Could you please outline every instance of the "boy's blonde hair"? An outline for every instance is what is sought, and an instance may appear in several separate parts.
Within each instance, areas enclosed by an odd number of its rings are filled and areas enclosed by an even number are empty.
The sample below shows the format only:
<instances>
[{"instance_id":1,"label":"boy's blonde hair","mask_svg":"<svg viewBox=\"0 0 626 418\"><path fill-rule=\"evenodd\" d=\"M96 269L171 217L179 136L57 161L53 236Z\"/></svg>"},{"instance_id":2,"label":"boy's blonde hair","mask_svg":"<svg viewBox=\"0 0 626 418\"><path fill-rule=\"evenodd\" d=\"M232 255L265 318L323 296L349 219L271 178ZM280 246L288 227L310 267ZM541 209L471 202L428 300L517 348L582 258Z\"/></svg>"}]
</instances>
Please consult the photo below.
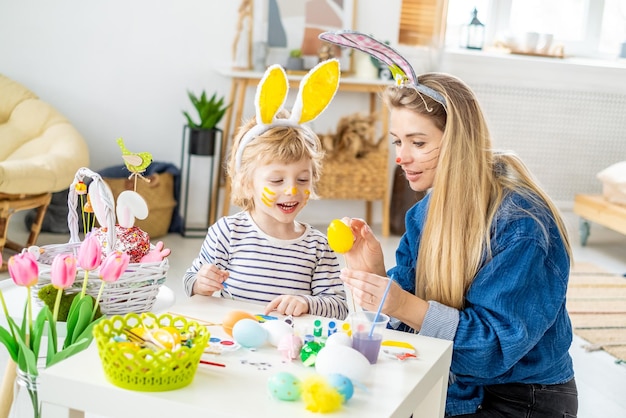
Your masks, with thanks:
<instances>
[{"instance_id":1,"label":"boy's blonde hair","mask_svg":"<svg viewBox=\"0 0 626 418\"><path fill-rule=\"evenodd\" d=\"M286 164L295 163L305 159L310 159L312 168L311 191L309 198L314 199L318 198L315 192L315 185L320 179L324 154L318 137L308 126L279 126L273 127L252 139L242 152L240 165L237 170L236 156L241 140L246 133L256 125L256 119L252 118L239 128L230 152L227 168L227 173L231 180L231 200L233 204L247 211L254 210L253 192L252 188L255 170L259 167L275 162ZM284 110L278 115L282 118L287 118L290 114Z\"/></svg>"}]
</instances>

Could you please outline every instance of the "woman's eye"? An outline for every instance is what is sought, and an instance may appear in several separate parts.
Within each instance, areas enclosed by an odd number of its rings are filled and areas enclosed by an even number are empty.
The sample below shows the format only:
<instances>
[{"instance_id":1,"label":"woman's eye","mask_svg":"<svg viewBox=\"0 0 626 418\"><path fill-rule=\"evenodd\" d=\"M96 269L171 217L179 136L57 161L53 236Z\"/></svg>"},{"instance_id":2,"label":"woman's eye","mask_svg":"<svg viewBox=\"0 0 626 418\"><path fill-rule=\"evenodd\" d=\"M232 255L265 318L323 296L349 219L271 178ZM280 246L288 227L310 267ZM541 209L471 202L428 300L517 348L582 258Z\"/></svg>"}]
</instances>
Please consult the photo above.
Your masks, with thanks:
<instances>
[{"instance_id":1,"label":"woman's eye","mask_svg":"<svg viewBox=\"0 0 626 418\"><path fill-rule=\"evenodd\" d=\"M397 146L399 146L401 143L402 142L398 139L396 139L392 141L392 145Z\"/></svg>"},{"instance_id":2,"label":"woman's eye","mask_svg":"<svg viewBox=\"0 0 626 418\"><path fill-rule=\"evenodd\" d=\"M413 142L413 145L417 147L418 148L422 148L427 143L420 141L415 141L417 142Z\"/></svg>"}]
</instances>

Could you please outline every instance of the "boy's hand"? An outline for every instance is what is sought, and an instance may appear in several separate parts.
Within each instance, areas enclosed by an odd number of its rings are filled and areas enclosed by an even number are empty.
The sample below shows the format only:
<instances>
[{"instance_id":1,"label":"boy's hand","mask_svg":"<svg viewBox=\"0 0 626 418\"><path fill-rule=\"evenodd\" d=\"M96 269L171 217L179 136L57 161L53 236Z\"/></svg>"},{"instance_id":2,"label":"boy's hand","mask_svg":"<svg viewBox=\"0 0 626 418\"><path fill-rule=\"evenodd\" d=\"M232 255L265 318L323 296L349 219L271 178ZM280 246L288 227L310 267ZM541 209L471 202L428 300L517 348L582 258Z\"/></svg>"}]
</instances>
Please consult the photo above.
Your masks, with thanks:
<instances>
[{"instance_id":1,"label":"boy's hand","mask_svg":"<svg viewBox=\"0 0 626 418\"><path fill-rule=\"evenodd\" d=\"M205 264L200 269L196 275L196 280L193 287L193 294L197 294L209 296L218 291L221 291L224 287L223 282L228 278L229 274L227 271L221 270L216 266L212 264Z\"/></svg>"},{"instance_id":2,"label":"boy's hand","mask_svg":"<svg viewBox=\"0 0 626 418\"><path fill-rule=\"evenodd\" d=\"M308 313L309 307L305 298L295 295L282 295L277 297L269 303L266 306L264 314L267 315L273 311L275 311L282 315L299 316Z\"/></svg>"}]
</instances>

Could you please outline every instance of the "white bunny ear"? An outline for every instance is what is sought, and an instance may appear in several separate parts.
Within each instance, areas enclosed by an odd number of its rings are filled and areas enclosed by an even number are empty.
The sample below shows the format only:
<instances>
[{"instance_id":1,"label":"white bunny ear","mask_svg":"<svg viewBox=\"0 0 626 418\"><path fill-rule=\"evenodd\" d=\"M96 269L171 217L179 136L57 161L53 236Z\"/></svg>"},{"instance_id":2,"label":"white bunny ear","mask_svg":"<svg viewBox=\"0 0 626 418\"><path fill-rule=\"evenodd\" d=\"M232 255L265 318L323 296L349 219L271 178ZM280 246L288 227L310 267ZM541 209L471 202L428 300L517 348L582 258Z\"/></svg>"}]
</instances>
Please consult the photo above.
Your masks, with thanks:
<instances>
[{"instance_id":1,"label":"white bunny ear","mask_svg":"<svg viewBox=\"0 0 626 418\"><path fill-rule=\"evenodd\" d=\"M340 67L338 59L330 59L320 63L310 70L300 83L299 91L292 112L290 119L300 124L311 121L321 114L332 100L339 86L340 72Z\"/></svg>"},{"instance_id":2,"label":"white bunny ear","mask_svg":"<svg viewBox=\"0 0 626 418\"><path fill-rule=\"evenodd\" d=\"M256 115L257 123L267 125L273 121L276 114L283 106L288 93L289 87L287 76L283 68L278 65L271 65L266 71L257 88L255 97Z\"/></svg>"}]
</instances>

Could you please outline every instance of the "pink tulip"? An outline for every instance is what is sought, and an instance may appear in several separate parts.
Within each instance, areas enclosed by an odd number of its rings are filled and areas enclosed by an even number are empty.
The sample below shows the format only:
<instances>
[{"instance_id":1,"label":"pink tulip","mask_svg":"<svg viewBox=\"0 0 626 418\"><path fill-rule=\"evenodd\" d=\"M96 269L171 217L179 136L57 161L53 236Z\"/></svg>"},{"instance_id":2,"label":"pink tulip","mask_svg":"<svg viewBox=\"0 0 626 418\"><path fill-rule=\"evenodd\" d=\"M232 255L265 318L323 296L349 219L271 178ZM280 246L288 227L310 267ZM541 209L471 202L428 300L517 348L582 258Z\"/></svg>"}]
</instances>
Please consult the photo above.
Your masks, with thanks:
<instances>
[{"instance_id":1,"label":"pink tulip","mask_svg":"<svg viewBox=\"0 0 626 418\"><path fill-rule=\"evenodd\" d=\"M100 267L99 276L102 282L92 313L92 317L96 314L99 302L106 282L114 282L118 280L125 271L129 264L130 260L130 255L117 251L108 255Z\"/></svg>"},{"instance_id":2,"label":"pink tulip","mask_svg":"<svg viewBox=\"0 0 626 418\"><path fill-rule=\"evenodd\" d=\"M77 258L79 266L83 269L89 271L96 269L102 263L102 248L100 242L95 235L88 234L80 245Z\"/></svg>"},{"instance_id":3,"label":"pink tulip","mask_svg":"<svg viewBox=\"0 0 626 418\"><path fill-rule=\"evenodd\" d=\"M51 282L56 289L67 289L74 283L77 270L76 258L70 254L58 254L53 260L51 268Z\"/></svg>"},{"instance_id":4,"label":"pink tulip","mask_svg":"<svg viewBox=\"0 0 626 418\"><path fill-rule=\"evenodd\" d=\"M33 254L28 252L24 252L10 257L8 264L8 271L15 284L19 286L24 286L29 288L38 282L39 271L37 262Z\"/></svg>"},{"instance_id":5,"label":"pink tulip","mask_svg":"<svg viewBox=\"0 0 626 418\"><path fill-rule=\"evenodd\" d=\"M104 281L109 283L117 281L121 276L124 272L128 266L130 261L130 256L126 253L116 251L107 256L104 261L100 267L100 271L99 275L100 279Z\"/></svg>"}]
</instances>

